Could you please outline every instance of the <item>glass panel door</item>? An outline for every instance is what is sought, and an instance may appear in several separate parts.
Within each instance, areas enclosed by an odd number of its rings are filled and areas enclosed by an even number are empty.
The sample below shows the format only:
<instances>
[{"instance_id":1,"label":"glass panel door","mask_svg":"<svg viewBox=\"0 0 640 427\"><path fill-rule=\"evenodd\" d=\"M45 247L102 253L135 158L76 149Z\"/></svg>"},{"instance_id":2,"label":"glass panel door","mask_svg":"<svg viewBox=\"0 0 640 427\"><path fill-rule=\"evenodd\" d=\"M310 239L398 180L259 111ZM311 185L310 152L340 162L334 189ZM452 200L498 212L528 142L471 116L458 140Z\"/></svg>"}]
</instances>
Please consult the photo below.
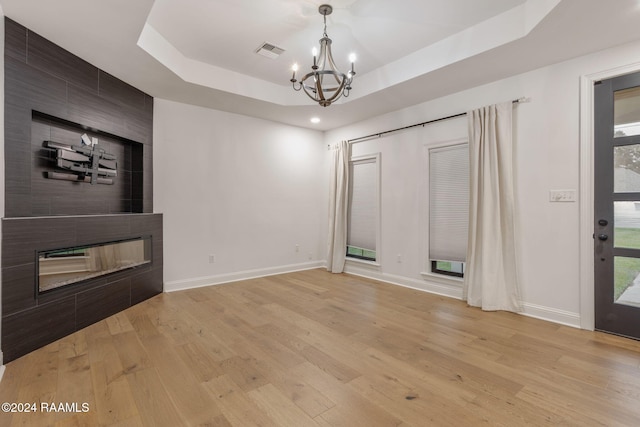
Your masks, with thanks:
<instances>
[{"instance_id":1,"label":"glass panel door","mask_svg":"<svg viewBox=\"0 0 640 427\"><path fill-rule=\"evenodd\" d=\"M640 135L640 87L632 87L626 89L616 90L614 93L614 137L620 137Z\"/></svg>"},{"instance_id":2,"label":"glass panel door","mask_svg":"<svg viewBox=\"0 0 640 427\"><path fill-rule=\"evenodd\" d=\"M640 307L640 259L627 257L614 257L614 303L633 306Z\"/></svg>"},{"instance_id":3,"label":"glass panel door","mask_svg":"<svg viewBox=\"0 0 640 427\"><path fill-rule=\"evenodd\" d=\"M594 219L595 327L599 330L640 339L640 73L600 81L594 88L595 100L594 121L595 125L594 188Z\"/></svg>"}]
</instances>

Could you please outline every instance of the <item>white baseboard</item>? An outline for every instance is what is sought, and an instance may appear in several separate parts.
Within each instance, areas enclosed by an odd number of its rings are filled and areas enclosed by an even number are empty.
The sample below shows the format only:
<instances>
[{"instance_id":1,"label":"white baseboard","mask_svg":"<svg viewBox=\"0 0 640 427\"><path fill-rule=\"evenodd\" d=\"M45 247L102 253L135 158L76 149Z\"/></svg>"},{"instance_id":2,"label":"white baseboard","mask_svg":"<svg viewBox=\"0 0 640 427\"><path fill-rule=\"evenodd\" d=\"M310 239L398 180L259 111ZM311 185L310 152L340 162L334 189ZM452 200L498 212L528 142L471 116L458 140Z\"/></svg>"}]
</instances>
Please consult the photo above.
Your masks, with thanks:
<instances>
[{"instance_id":1,"label":"white baseboard","mask_svg":"<svg viewBox=\"0 0 640 427\"><path fill-rule=\"evenodd\" d=\"M5 365L0 365L0 382L2 381L3 375L5 371Z\"/></svg>"},{"instance_id":2,"label":"white baseboard","mask_svg":"<svg viewBox=\"0 0 640 427\"><path fill-rule=\"evenodd\" d=\"M347 265L344 272L351 274L409 288L458 299L462 299L462 290L461 285L436 283L427 279L414 279L381 272L352 265Z\"/></svg>"},{"instance_id":3,"label":"white baseboard","mask_svg":"<svg viewBox=\"0 0 640 427\"><path fill-rule=\"evenodd\" d=\"M520 314L527 316L560 324L581 329L581 323L580 314L548 307L538 305L524 302L522 302L523 310Z\"/></svg>"},{"instance_id":4,"label":"white baseboard","mask_svg":"<svg viewBox=\"0 0 640 427\"><path fill-rule=\"evenodd\" d=\"M220 284L274 275L306 270L323 267L327 264L323 261L313 261L304 263L250 270L211 276L186 279L183 280L164 282L164 292L171 292Z\"/></svg>"}]
</instances>

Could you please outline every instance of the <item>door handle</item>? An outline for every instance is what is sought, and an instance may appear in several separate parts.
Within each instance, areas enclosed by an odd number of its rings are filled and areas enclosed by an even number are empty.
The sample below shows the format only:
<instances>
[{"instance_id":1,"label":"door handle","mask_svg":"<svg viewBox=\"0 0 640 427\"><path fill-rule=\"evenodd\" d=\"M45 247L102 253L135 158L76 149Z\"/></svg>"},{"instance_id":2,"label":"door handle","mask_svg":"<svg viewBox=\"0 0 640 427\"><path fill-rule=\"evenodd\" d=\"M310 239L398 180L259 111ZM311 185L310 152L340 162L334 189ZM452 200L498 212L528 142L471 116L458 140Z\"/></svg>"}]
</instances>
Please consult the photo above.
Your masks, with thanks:
<instances>
[{"instance_id":1,"label":"door handle","mask_svg":"<svg viewBox=\"0 0 640 427\"><path fill-rule=\"evenodd\" d=\"M604 234L599 234L598 237L598 239L602 241L606 241L608 239L608 235Z\"/></svg>"},{"instance_id":2,"label":"door handle","mask_svg":"<svg viewBox=\"0 0 640 427\"><path fill-rule=\"evenodd\" d=\"M604 226L608 225L608 221L604 219L600 219L598 222L598 223L600 226Z\"/></svg>"}]
</instances>

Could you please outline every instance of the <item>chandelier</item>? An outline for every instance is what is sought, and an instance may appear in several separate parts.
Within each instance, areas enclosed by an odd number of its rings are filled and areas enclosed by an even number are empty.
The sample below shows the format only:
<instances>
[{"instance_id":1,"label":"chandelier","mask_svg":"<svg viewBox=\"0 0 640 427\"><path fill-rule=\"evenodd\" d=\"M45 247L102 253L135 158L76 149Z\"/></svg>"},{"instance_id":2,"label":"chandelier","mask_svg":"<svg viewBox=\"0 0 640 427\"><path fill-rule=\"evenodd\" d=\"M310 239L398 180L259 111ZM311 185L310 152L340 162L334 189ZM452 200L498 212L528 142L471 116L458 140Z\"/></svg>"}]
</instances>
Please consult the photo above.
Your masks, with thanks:
<instances>
[{"instance_id":1,"label":"chandelier","mask_svg":"<svg viewBox=\"0 0 640 427\"><path fill-rule=\"evenodd\" d=\"M312 52L313 56L313 62L312 71L303 76L298 83L296 77L296 73L298 69L298 64L293 65L293 75L290 80L295 91L299 91L303 89L307 96L325 108L342 96L348 97L352 81L355 74L354 67L355 55L351 54L349 58L351 65L351 70L346 74L339 71L336 66L333 59L331 49L332 40L328 36L326 30L326 16L331 14L333 10L332 6L324 4L319 6L319 13L323 15L324 23L324 29L323 36L320 40L320 55L315 47Z\"/></svg>"}]
</instances>

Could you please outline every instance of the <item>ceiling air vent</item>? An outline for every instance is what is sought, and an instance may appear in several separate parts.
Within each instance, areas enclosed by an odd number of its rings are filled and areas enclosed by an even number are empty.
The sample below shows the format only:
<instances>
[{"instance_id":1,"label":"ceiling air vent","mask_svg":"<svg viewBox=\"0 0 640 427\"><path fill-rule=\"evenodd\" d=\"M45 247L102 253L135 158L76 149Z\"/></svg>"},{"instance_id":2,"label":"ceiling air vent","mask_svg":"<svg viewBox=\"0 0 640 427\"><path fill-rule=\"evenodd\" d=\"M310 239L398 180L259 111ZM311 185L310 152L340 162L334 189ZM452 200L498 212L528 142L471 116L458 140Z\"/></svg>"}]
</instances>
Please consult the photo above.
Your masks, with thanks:
<instances>
[{"instance_id":1,"label":"ceiling air vent","mask_svg":"<svg viewBox=\"0 0 640 427\"><path fill-rule=\"evenodd\" d=\"M284 52L284 49L278 47L270 43L264 42L255 52L258 54L264 56L268 58L275 59Z\"/></svg>"}]
</instances>

